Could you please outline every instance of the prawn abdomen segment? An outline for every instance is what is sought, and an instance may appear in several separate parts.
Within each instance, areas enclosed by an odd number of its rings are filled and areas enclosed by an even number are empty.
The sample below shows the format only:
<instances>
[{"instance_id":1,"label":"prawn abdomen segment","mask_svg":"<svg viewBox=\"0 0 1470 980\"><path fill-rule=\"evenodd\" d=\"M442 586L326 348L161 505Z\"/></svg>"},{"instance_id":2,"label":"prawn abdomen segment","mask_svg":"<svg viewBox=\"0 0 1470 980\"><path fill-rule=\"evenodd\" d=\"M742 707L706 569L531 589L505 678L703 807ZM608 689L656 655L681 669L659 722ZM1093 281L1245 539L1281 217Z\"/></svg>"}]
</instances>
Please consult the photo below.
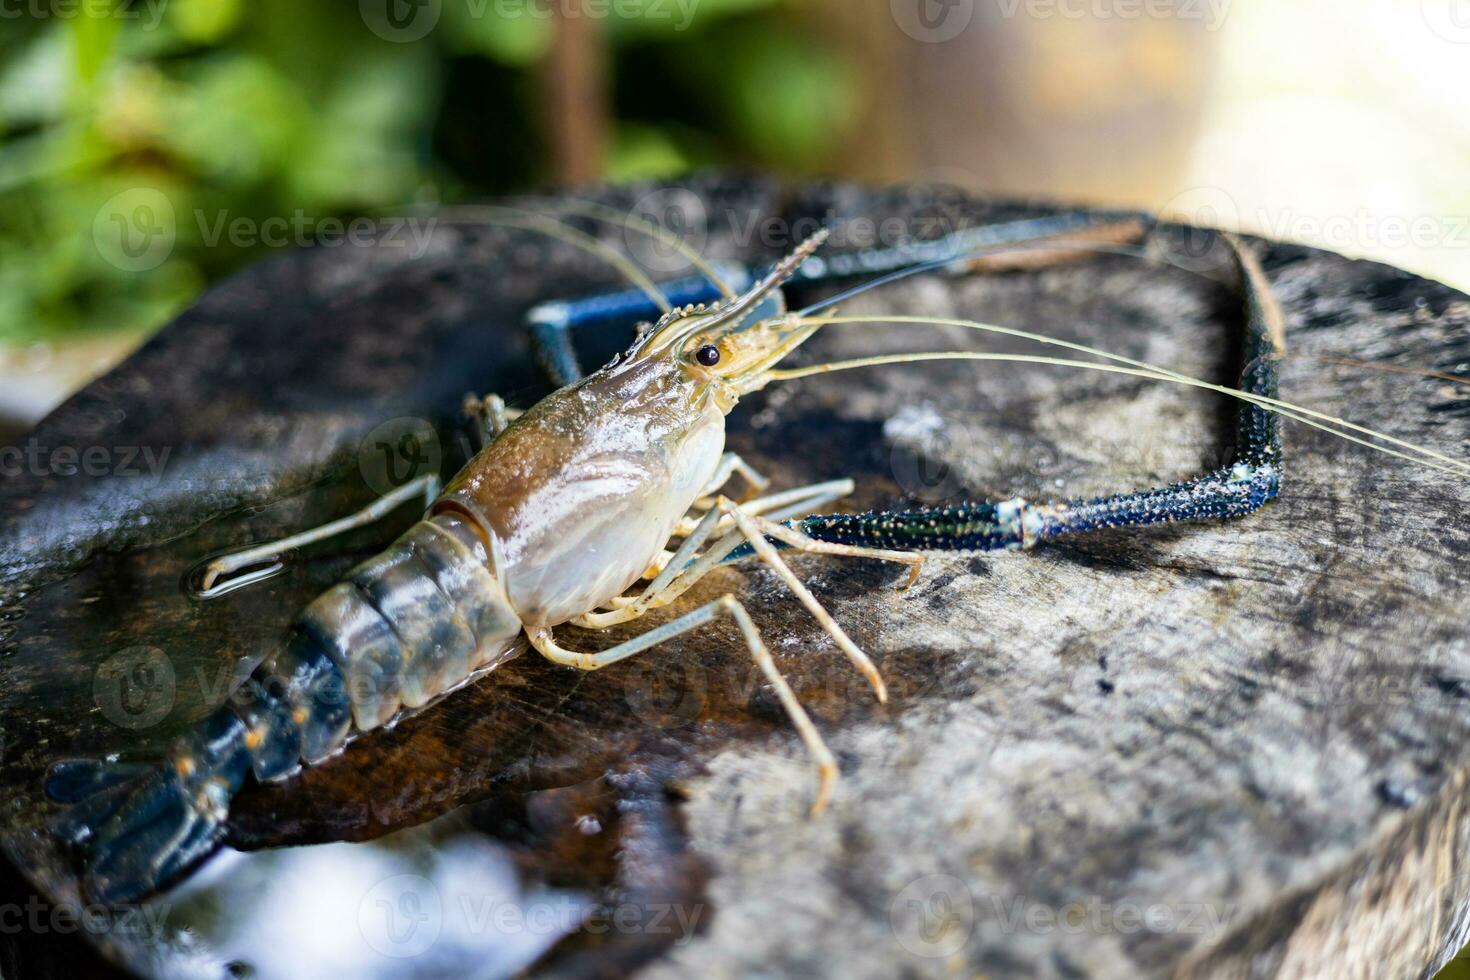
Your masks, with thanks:
<instances>
[{"instance_id":1,"label":"prawn abdomen segment","mask_svg":"<svg viewBox=\"0 0 1470 980\"><path fill-rule=\"evenodd\" d=\"M403 708L417 708L463 682L473 672L502 657L515 645L521 626L495 574L480 531L456 513L441 513L415 525L381 554L358 566L342 581L309 605L298 617L286 648L256 671L257 679L293 676L306 664L325 656L341 675L341 697L350 709L352 726L367 732L387 722ZM309 718L303 731L303 757L308 763L335 749L345 737L341 713L303 686L287 682L285 688L294 709L328 723L324 730L315 731Z\"/></svg>"}]
</instances>

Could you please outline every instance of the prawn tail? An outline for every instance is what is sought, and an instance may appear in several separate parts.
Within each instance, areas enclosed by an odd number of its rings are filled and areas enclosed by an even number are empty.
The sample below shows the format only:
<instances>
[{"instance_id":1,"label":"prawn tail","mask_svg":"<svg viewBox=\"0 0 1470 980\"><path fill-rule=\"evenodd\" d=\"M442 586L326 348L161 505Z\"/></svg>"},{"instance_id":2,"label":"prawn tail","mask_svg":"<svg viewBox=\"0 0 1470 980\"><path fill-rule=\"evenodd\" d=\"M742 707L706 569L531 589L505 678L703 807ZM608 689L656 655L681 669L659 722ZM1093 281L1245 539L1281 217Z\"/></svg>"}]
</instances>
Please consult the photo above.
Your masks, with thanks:
<instances>
[{"instance_id":1,"label":"prawn tail","mask_svg":"<svg viewBox=\"0 0 1470 980\"><path fill-rule=\"evenodd\" d=\"M55 763L47 773L46 792L53 801L69 805L51 824L52 835L81 856L80 888L88 901L114 905L136 901L168 886L209 856L223 840L230 802L252 767L246 744L247 726L227 707L213 714L194 732L177 742L163 763L152 766L92 759L65 760Z\"/></svg>"},{"instance_id":2,"label":"prawn tail","mask_svg":"<svg viewBox=\"0 0 1470 980\"><path fill-rule=\"evenodd\" d=\"M370 732L387 723L402 709L418 708L480 671L520 651L511 644L521 626L488 568L479 533L458 516L446 514L419 523L387 551L360 566L302 611L282 647L262 660L227 701L153 765L82 759L56 762L47 773L46 792L53 801L68 806L51 822L53 836L80 855L82 890L88 899L106 905L132 902L170 886L208 856L224 838L232 799L249 777L260 783L282 780L338 751L353 732Z\"/></svg>"}]
</instances>

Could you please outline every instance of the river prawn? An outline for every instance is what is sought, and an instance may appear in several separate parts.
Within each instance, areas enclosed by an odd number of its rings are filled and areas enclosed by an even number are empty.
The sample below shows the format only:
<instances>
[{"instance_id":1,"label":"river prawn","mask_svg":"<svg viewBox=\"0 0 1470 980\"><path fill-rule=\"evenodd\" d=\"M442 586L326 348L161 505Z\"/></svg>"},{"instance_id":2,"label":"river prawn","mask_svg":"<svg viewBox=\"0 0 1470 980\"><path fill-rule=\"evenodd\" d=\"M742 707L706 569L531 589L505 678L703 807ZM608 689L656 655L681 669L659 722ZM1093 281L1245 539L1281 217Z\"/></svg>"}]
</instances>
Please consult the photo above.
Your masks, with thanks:
<instances>
[{"instance_id":1,"label":"river prawn","mask_svg":"<svg viewBox=\"0 0 1470 980\"><path fill-rule=\"evenodd\" d=\"M1239 388L1212 384L1153 365L1013 328L931 317L843 316L827 311L847 297L893 280L995 253L960 238L857 263L869 282L799 311L788 311L781 287L800 273L828 236L821 230L765 274L736 286L706 263L699 284L668 288L634 280L662 311L612 363L570 382L518 416L493 395L469 402L486 444L441 491L436 474L410 482L354 516L211 562L201 587L210 596L252 582L288 551L378 519L420 493L430 502L425 518L302 610L279 648L263 660L234 695L156 763L68 759L51 767L46 790L66 808L52 824L53 834L82 855L84 893L98 902L125 903L171 884L208 856L221 842L232 799L248 780L282 780L531 648L555 663L585 671L606 667L724 617L732 621L818 767L813 813L825 807L839 772L833 756L780 671L745 604L729 592L611 649L592 652L567 647L560 626L602 630L671 605L714 568L751 557L767 565L805 606L881 702L888 696L879 670L786 564L781 551L874 559L905 565L913 583L928 552L1027 549L1051 537L1102 528L1249 515L1281 489L1281 416L1461 476L1470 468L1458 460L1277 398L1277 361L1285 352L1285 320L1251 251L1227 236L1245 301L1246 340ZM745 396L771 384L838 370L941 358L1051 364L1193 386L1239 399L1236 459L1223 468L1170 486L1085 500L1035 504L1021 498L910 511L804 516L853 492L852 481L839 480L771 493L766 478L725 447L725 418ZM939 323L1020 337L1103 360L977 352L909 353L782 369L779 365L820 329L866 322ZM632 309L628 296L541 305L531 320L548 344L552 373L579 374L569 341L574 328ZM493 220L549 232L596 253L604 250L555 219L506 211ZM667 297L703 288L720 292L712 302L675 305ZM725 491L737 474L757 496L741 503Z\"/></svg>"}]
</instances>

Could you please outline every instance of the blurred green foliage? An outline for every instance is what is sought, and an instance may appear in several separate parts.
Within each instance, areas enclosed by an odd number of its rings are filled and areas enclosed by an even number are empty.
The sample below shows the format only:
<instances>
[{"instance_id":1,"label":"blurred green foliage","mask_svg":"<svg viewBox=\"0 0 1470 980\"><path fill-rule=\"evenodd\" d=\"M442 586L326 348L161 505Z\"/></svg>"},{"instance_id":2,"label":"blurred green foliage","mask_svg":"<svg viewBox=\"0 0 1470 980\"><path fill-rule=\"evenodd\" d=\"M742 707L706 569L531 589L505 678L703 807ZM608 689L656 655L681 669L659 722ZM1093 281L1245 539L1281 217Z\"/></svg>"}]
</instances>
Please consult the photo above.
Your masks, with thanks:
<instances>
[{"instance_id":1,"label":"blurred green foliage","mask_svg":"<svg viewBox=\"0 0 1470 980\"><path fill-rule=\"evenodd\" d=\"M241 219L258 230L267 219L295 221L310 234L324 220L499 194L549 182L534 80L556 29L543 0L436 0L6 0L0 48L0 342L17 343L84 330L147 330L160 324L209 284L272 247L219 229ZM602 172L614 181L668 175L701 166L733 162L789 170L819 167L853 115L852 72L806 36L798 13L778 0L601 0L601 26L611 57L612 142ZM371 22L393 6L399 15L433 15L432 29L407 42Z\"/></svg>"}]
</instances>

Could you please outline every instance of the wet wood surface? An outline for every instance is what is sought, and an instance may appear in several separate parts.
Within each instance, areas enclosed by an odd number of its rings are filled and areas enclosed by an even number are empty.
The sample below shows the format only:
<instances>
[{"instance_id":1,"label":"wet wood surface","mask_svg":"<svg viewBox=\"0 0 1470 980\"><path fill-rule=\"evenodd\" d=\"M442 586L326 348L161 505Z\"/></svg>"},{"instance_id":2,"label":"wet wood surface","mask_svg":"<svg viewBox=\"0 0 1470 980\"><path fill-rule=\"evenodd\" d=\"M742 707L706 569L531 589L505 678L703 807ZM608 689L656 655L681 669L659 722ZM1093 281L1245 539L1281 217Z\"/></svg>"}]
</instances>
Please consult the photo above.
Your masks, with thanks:
<instances>
[{"instance_id":1,"label":"wet wood surface","mask_svg":"<svg viewBox=\"0 0 1470 980\"><path fill-rule=\"evenodd\" d=\"M557 975L782 973L1055 976L1418 975L1457 949L1466 935L1470 656L1465 610L1470 492L1465 483L1292 424L1281 500L1244 521L1102 534L1018 554L935 557L906 592L899 571L867 563L798 558L797 570L885 672L892 698L881 706L773 575L749 566L716 574L670 614L731 589L742 596L839 759L844 776L829 813L809 820L812 767L733 629L719 625L589 677L526 656L283 785L247 788L232 810L231 844L241 849L377 838L463 807L476 830L511 847L526 877L700 912L693 932L584 930L557 945L540 967ZM595 260L529 232L443 222L421 252L400 241L282 254L215 289L126 363L73 398L22 443L46 451L0 486L0 771L4 852L49 902L76 902L67 864L45 841L39 776L54 758L119 752L146 757L217 704L303 603L414 520L413 511L298 557L281 577L215 601L191 600L182 583L198 558L340 516L417 466L452 471L465 452L456 411L465 393L494 391L523 406L545 393L520 322L530 304L618 284ZM890 368L800 381L750 398L731 418L731 445L782 487L849 475L859 483L850 507L909 506L973 498L1061 498L1173 482L1228 459L1232 406L1189 389L1062 369L952 363ZM1443 285L1301 247L1254 243L1289 318L1282 397L1463 457L1470 446L1470 390L1450 381L1344 365L1343 356L1456 373L1470 363L1470 300ZM1162 228L1142 243L1145 256L1104 255L1058 268L911 281L853 301L844 311L962 316L1047 332L1228 384L1242 318L1219 244L1203 233ZM698 243L715 257L770 260L813 218L918 232L1041 212L933 191L871 191L714 180L692 186L704 213ZM1033 349L955 328L831 327L799 355L801 362L904 349ZM143 954L108 935L98 944L142 969L169 962L168 944ZM101 448L88 472L57 471L57 448ZM573 639L598 647L642 630L643 625ZM609 335L594 342L589 365L627 340ZM646 188L605 195L623 209L645 197Z\"/></svg>"}]
</instances>

